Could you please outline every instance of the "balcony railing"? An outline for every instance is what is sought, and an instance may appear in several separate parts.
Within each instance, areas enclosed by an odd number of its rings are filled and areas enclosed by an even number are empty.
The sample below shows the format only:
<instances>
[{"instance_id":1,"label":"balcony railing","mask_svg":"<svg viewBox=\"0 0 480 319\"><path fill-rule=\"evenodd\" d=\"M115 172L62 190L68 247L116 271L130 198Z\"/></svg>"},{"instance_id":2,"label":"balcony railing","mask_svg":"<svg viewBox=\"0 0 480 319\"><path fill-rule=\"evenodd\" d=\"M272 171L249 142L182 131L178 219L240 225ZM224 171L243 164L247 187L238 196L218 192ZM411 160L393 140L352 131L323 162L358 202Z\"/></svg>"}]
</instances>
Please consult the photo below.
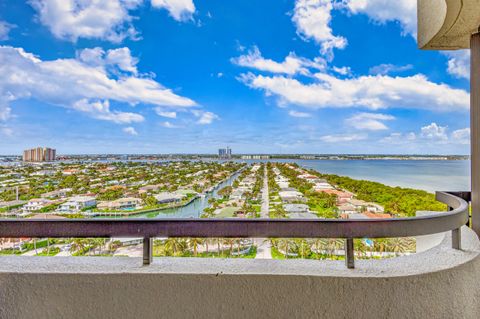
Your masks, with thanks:
<instances>
[{"instance_id":1,"label":"balcony railing","mask_svg":"<svg viewBox=\"0 0 480 319\"><path fill-rule=\"evenodd\" d=\"M432 215L408 218L370 219L355 220L343 219L199 219L150 219L138 218L116 219L57 219L39 220L17 219L0 219L0 237L18 238L23 237L75 238L94 237L143 237L143 264L148 266L152 261L152 254L153 238L157 237L240 238L341 238L345 239L345 259L347 268L354 268L354 250L353 239L360 238L387 238L419 236L452 231L452 248L461 250L461 235L460 228L469 222L469 192L436 192L436 199L448 206L448 212L441 212Z\"/></svg>"}]
</instances>

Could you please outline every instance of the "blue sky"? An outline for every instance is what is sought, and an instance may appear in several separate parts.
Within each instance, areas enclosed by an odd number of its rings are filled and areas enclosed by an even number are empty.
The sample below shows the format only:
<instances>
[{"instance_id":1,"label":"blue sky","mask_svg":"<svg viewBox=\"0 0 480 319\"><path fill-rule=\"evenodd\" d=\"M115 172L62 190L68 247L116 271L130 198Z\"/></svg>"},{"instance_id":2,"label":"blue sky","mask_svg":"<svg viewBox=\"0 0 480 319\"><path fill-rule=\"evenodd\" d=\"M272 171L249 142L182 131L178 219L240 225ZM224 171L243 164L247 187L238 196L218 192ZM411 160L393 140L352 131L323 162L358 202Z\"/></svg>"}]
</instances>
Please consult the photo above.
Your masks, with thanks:
<instances>
[{"instance_id":1,"label":"blue sky","mask_svg":"<svg viewBox=\"0 0 480 319\"><path fill-rule=\"evenodd\" d=\"M0 154L18 154L24 148L40 145L55 147L60 154L97 153L214 153L220 147L229 146L237 153L304 153L469 154L468 84L469 56L467 51L445 52L419 51L416 44L416 0L296 0L230 0L38 0L26 1L0 0Z\"/></svg>"}]
</instances>

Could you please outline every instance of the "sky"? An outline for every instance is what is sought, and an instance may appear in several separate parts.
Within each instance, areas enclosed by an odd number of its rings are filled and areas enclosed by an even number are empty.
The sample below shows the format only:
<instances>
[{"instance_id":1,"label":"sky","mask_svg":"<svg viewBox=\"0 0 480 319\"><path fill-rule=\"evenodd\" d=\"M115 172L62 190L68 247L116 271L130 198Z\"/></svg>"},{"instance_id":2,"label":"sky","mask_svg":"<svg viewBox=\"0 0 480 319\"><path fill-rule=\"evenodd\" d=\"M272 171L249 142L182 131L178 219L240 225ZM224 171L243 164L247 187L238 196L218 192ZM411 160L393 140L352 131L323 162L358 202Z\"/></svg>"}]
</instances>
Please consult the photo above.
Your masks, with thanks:
<instances>
[{"instance_id":1,"label":"sky","mask_svg":"<svg viewBox=\"0 0 480 319\"><path fill-rule=\"evenodd\" d=\"M42 145L56 148L58 154L143 153L216 153L218 148L230 146L234 153L379 154L469 154L469 51L421 51L416 44L416 0L207 0L0 0L0 154L19 154L23 149Z\"/></svg>"}]
</instances>

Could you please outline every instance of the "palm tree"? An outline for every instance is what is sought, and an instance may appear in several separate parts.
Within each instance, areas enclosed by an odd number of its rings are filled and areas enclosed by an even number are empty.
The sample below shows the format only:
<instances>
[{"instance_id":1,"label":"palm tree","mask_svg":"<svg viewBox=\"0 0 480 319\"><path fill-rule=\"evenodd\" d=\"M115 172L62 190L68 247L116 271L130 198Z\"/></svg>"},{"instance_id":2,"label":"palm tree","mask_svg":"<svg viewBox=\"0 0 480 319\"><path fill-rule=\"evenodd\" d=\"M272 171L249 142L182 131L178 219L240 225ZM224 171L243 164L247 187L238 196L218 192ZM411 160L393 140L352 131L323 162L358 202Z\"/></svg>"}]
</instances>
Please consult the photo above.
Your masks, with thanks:
<instances>
[{"instance_id":1,"label":"palm tree","mask_svg":"<svg viewBox=\"0 0 480 319\"><path fill-rule=\"evenodd\" d=\"M287 258L288 260L289 250L290 248L289 239L280 239L279 241L278 239L278 243L276 248L281 252L283 251L284 253L285 258Z\"/></svg>"},{"instance_id":2,"label":"palm tree","mask_svg":"<svg viewBox=\"0 0 480 319\"><path fill-rule=\"evenodd\" d=\"M166 252L170 252L174 253L171 255L176 256L177 254L178 253L182 253L186 246L186 243L184 239L180 238L169 238L166 240L165 247Z\"/></svg>"},{"instance_id":3,"label":"palm tree","mask_svg":"<svg viewBox=\"0 0 480 319\"><path fill-rule=\"evenodd\" d=\"M204 244L203 243L204 240L200 238L190 238L188 244L189 242L189 247L190 245L193 249L193 251L195 258L197 255L198 249L198 245Z\"/></svg>"},{"instance_id":4,"label":"palm tree","mask_svg":"<svg viewBox=\"0 0 480 319\"><path fill-rule=\"evenodd\" d=\"M237 249L237 253L239 257L241 249L245 248L244 247L243 245L242 247L242 239L237 239L236 241Z\"/></svg>"},{"instance_id":5,"label":"palm tree","mask_svg":"<svg viewBox=\"0 0 480 319\"><path fill-rule=\"evenodd\" d=\"M344 246L344 240L340 239L329 239L329 243L328 247L330 257L333 257L335 251L338 250L342 249Z\"/></svg>"},{"instance_id":6,"label":"palm tree","mask_svg":"<svg viewBox=\"0 0 480 319\"><path fill-rule=\"evenodd\" d=\"M229 246L229 255L231 256L233 252L233 246L235 242L235 239L233 238L227 238L225 239L224 240L225 244Z\"/></svg>"},{"instance_id":7,"label":"palm tree","mask_svg":"<svg viewBox=\"0 0 480 319\"><path fill-rule=\"evenodd\" d=\"M409 251L413 251L414 245L414 240L410 238L392 238L388 239L388 246L390 251L394 252L396 256L405 253Z\"/></svg>"},{"instance_id":8,"label":"palm tree","mask_svg":"<svg viewBox=\"0 0 480 319\"><path fill-rule=\"evenodd\" d=\"M220 258L221 254L221 250L220 245L221 238L217 238L217 247L218 255Z\"/></svg>"},{"instance_id":9,"label":"palm tree","mask_svg":"<svg viewBox=\"0 0 480 319\"><path fill-rule=\"evenodd\" d=\"M206 253L208 256L209 250L209 238L207 238L204 240Z\"/></svg>"},{"instance_id":10,"label":"palm tree","mask_svg":"<svg viewBox=\"0 0 480 319\"><path fill-rule=\"evenodd\" d=\"M74 239L73 239L70 250L72 252L79 251L83 251L85 248L85 240L81 238L76 238Z\"/></svg>"},{"instance_id":11,"label":"palm tree","mask_svg":"<svg viewBox=\"0 0 480 319\"><path fill-rule=\"evenodd\" d=\"M301 257L301 258L305 258L306 256L310 255L311 251L310 244L304 239L297 239L293 241L295 242L296 249Z\"/></svg>"}]
</instances>

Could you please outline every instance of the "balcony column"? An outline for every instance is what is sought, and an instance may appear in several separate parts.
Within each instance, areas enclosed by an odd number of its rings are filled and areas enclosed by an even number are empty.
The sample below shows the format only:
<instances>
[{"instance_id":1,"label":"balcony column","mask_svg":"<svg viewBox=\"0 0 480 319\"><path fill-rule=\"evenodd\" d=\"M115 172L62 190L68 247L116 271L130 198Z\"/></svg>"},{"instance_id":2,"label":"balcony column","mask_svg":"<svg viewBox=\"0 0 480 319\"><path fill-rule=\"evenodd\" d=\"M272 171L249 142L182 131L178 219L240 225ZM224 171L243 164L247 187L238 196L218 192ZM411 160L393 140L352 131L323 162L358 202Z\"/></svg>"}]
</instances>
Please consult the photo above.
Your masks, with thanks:
<instances>
[{"instance_id":1,"label":"balcony column","mask_svg":"<svg viewBox=\"0 0 480 319\"><path fill-rule=\"evenodd\" d=\"M470 40L471 58L470 94L470 118L471 140L471 184L472 198L471 202L472 208L472 228L480 237L480 32L472 35Z\"/></svg>"}]
</instances>

